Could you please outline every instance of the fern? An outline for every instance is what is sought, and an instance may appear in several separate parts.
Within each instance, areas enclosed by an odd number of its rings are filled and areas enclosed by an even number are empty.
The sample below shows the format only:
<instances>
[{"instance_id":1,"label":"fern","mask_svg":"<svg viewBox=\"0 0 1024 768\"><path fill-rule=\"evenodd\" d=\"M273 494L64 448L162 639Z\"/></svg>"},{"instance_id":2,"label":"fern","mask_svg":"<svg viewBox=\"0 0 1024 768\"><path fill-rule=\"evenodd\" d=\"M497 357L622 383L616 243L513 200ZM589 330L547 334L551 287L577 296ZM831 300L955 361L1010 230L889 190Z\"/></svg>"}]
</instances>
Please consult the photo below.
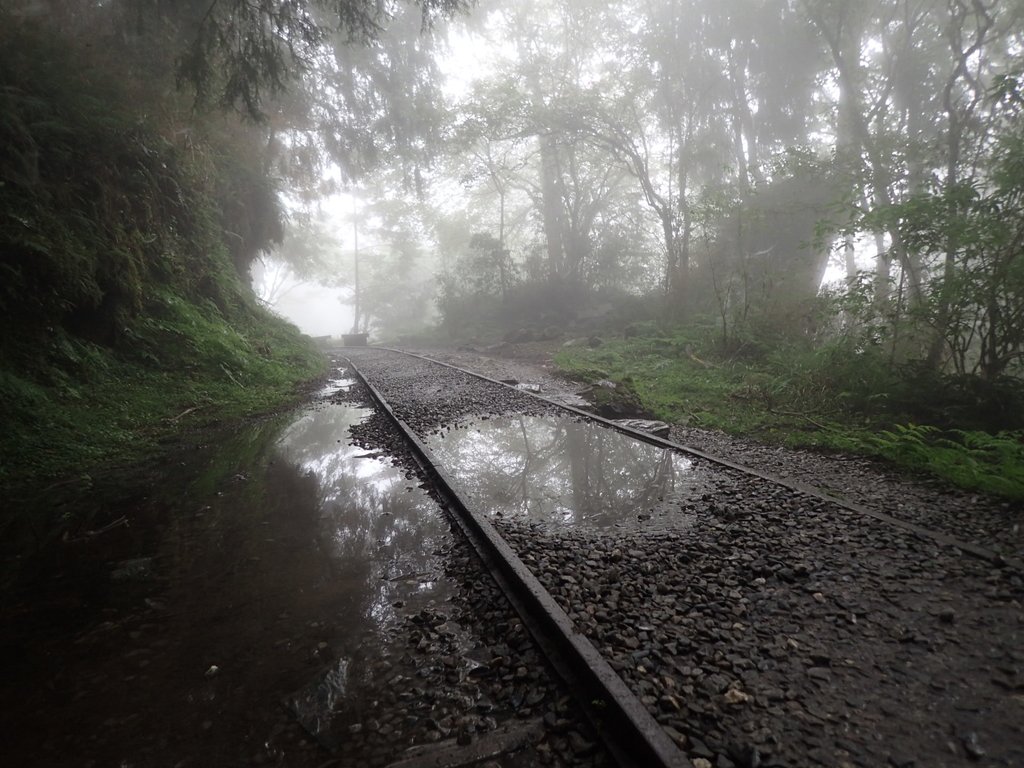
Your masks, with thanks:
<instances>
[{"instance_id":1,"label":"fern","mask_svg":"<svg viewBox=\"0 0 1024 768\"><path fill-rule=\"evenodd\" d=\"M1024 432L1002 432L994 435L977 431L955 430L945 433L931 426L909 424L898 425L892 430L883 431L868 440L870 447L879 454L899 464L926 471L966 488L985 491L1012 498L1024 499Z\"/></svg>"}]
</instances>

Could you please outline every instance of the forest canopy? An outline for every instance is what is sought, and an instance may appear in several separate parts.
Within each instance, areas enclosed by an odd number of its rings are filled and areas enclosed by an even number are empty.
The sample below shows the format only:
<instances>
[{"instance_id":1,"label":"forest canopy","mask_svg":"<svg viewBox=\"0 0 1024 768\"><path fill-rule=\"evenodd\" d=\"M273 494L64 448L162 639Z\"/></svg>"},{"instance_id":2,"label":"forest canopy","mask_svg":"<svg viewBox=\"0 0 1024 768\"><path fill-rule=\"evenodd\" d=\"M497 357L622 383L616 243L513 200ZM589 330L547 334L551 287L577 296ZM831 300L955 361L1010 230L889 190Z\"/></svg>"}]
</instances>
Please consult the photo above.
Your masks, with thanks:
<instances>
[{"instance_id":1,"label":"forest canopy","mask_svg":"<svg viewBox=\"0 0 1024 768\"><path fill-rule=\"evenodd\" d=\"M381 223L385 252L398 224L406 243L414 239L435 277L439 323L456 335L470 328L536 336L600 313L621 329L635 322L680 329L725 359L758 359L793 346L817 353L823 367L848 359L872 381L836 384L891 393L894 384L932 388L991 411L983 421L994 427L1018 425L1023 323L1021 169L1024 138L1020 124L1024 5L970 0L696 0L642 3L533 1L484 7L449 26L477 52L473 74L459 73L441 124L445 141L430 158L426 195L402 197L402 186L379 172L364 183L365 194L380 203L363 218ZM382 307L372 323L382 330L400 330Z\"/></svg>"}]
</instances>

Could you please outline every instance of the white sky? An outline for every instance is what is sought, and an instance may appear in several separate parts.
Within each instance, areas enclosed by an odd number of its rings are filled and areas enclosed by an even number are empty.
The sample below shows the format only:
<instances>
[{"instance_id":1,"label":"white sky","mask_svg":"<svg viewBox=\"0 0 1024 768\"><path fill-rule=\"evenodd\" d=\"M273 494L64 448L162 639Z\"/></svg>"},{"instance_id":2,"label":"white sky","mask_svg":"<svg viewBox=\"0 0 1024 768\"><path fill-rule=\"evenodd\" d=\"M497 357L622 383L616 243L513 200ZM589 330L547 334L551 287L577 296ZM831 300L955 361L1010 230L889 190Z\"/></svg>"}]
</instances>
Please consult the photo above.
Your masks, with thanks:
<instances>
[{"instance_id":1,"label":"white sky","mask_svg":"<svg viewBox=\"0 0 1024 768\"><path fill-rule=\"evenodd\" d=\"M286 275L272 305L273 311L294 323L302 332L312 336L339 336L350 331L353 323L353 310L351 302L351 289L328 286L312 281L301 281ZM354 206L357 212L361 212L364 206L358 196L354 199L350 192L340 192L322 199L318 204L336 226L335 235L345 256L352 253L354 239L351 218ZM368 254L376 245L362 228L359 233L359 250ZM253 286L259 296L266 299L260 289L260 268L253 268ZM282 270L281 264L274 261L272 253L264 262L267 271Z\"/></svg>"},{"instance_id":2,"label":"white sky","mask_svg":"<svg viewBox=\"0 0 1024 768\"><path fill-rule=\"evenodd\" d=\"M343 289L331 288L312 283L305 283L296 286L281 298L273 308L276 312L292 321L305 333L312 336L338 336L349 331L352 325L352 309L349 303L349 292Z\"/></svg>"}]
</instances>

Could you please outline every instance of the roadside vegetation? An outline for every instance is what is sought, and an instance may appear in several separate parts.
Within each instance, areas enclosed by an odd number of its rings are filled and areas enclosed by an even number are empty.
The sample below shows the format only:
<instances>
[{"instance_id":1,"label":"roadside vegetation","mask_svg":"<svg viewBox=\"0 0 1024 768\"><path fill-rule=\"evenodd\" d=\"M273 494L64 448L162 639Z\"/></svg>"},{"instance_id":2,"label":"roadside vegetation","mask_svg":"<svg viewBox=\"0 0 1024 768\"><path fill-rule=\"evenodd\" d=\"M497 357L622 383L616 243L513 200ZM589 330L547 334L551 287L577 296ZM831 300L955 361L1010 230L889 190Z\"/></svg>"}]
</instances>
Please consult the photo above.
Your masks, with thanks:
<instances>
[{"instance_id":1,"label":"roadside vegetation","mask_svg":"<svg viewBox=\"0 0 1024 768\"><path fill-rule=\"evenodd\" d=\"M644 409L655 418L786 446L855 453L883 458L901 467L939 477L961 487L1024 500L1024 411L1020 386L1013 383L987 403L979 402L973 381L949 377L922 377L918 370L891 371L884 361L854 350L779 348L759 359L726 357L696 334L654 335L606 341L594 349L581 342L559 350L553 359L565 375L588 384L606 378L635 395Z\"/></svg>"},{"instance_id":2,"label":"roadside vegetation","mask_svg":"<svg viewBox=\"0 0 1024 768\"><path fill-rule=\"evenodd\" d=\"M4 330L0 343L0 400L3 404L3 429L0 433L0 482L10 503L107 465L146 458L167 436L203 425L276 409L296 399L303 384L324 372L323 356L295 328L258 305L243 278L248 263L280 233L281 213L272 188L248 176L247 156L260 139L241 122L215 115L194 126L187 146L172 140L173 109L188 110L188 101L144 99L106 56L84 45L30 28L3 25L0 34L0 253L0 315ZM141 116L160 106L162 119Z\"/></svg>"}]
</instances>

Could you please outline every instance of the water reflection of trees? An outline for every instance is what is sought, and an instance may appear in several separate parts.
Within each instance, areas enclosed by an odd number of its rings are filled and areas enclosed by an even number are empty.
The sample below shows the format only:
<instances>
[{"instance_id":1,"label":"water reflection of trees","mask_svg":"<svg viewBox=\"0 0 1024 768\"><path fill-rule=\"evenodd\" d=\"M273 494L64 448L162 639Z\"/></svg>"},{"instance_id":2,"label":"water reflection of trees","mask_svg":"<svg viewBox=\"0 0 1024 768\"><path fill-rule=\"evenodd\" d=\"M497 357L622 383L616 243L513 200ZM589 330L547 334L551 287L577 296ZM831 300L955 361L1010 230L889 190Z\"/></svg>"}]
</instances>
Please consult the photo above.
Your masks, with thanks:
<instances>
[{"instance_id":1,"label":"water reflection of trees","mask_svg":"<svg viewBox=\"0 0 1024 768\"><path fill-rule=\"evenodd\" d=\"M582 522L605 526L659 504L659 500L683 489L690 462L677 454L633 439L606 428L569 419L520 416L488 419L433 439L431 448L457 482L481 504L493 512L572 524Z\"/></svg>"},{"instance_id":2,"label":"water reflection of trees","mask_svg":"<svg viewBox=\"0 0 1024 768\"><path fill-rule=\"evenodd\" d=\"M306 415L284 431L278 446L284 459L317 479L320 522L319 541L331 564L332 580L347 592L347 612L352 622L365 621L378 631L394 617L393 602L413 599L420 583L434 581L433 573L437 568L434 553L447 537L447 526L432 501L416 488L411 493L403 470L368 455L365 450L347 442L350 427L361 422L369 411L348 406L332 406ZM419 576L411 580L402 577Z\"/></svg>"}]
</instances>

